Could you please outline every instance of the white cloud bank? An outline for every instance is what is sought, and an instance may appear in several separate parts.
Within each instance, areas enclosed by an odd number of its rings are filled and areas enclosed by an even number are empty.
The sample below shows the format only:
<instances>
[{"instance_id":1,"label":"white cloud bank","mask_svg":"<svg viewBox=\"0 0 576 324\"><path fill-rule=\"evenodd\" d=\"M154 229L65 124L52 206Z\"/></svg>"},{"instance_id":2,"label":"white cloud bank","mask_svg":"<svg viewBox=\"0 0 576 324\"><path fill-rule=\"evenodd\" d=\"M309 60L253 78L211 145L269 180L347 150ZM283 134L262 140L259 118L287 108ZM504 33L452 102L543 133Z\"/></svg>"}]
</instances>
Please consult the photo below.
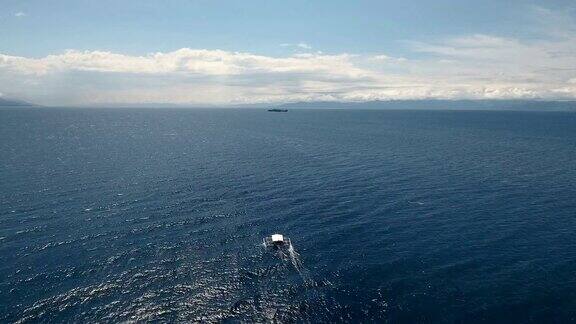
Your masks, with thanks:
<instances>
[{"instance_id":1,"label":"white cloud bank","mask_svg":"<svg viewBox=\"0 0 576 324\"><path fill-rule=\"evenodd\" d=\"M184 48L168 53L156 53L144 56L132 56L100 51L80 51L70 50L58 55L51 55L38 59L4 55L0 54L0 67L14 72L18 72L24 75L31 74L38 76L69 71L90 71L106 73L127 73L157 75L174 73L213 76L228 76L265 73L329 73L337 71L339 75L355 76L363 74L363 70L357 67L349 60L350 54L332 55L298 54L290 57L276 58L246 53L230 52L218 50L192 49Z\"/></svg>"},{"instance_id":2,"label":"white cloud bank","mask_svg":"<svg viewBox=\"0 0 576 324\"><path fill-rule=\"evenodd\" d=\"M225 104L325 100L355 101L372 100L440 98L445 99L500 99L521 98L576 99L576 29L573 24L566 23L561 30L551 29L542 37L525 40L478 34L444 39L433 42L408 42L412 55L405 57L393 57L385 54L369 55L303 53L282 57L276 57L228 51L184 48L172 52L135 56L99 51L71 51L39 58L13 56L0 54L0 92L43 104L156 103L197 104ZM540 16L551 15L544 11ZM297 45L301 49L309 48Z\"/></svg>"}]
</instances>

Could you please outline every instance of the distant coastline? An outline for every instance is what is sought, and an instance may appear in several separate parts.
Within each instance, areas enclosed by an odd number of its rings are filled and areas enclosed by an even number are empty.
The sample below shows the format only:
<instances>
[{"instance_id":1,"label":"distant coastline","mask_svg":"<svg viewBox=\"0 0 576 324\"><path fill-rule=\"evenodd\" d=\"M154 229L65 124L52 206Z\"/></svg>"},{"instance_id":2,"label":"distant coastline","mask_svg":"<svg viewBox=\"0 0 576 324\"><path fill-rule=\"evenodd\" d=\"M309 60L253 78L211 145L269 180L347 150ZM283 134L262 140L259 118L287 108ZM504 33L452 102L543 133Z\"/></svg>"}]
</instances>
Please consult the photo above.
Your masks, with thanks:
<instances>
[{"instance_id":1,"label":"distant coastline","mask_svg":"<svg viewBox=\"0 0 576 324\"><path fill-rule=\"evenodd\" d=\"M28 102L26 102L21 100L2 98L0 96L0 107L37 107L39 106Z\"/></svg>"},{"instance_id":2,"label":"distant coastline","mask_svg":"<svg viewBox=\"0 0 576 324\"><path fill-rule=\"evenodd\" d=\"M300 108L315 109L383 109L398 110L402 109L425 110L505 110L528 111L576 111L576 101L572 100L559 101L549 100L449 100L431 99L429 100L399 100L379 101L357 102L298 102L279 105L277 108L284 109L296 109Z\"/></svg>"},{"instance_id":3,"label":"distant coastline","mask_svg":"<svg viewBox=\"0 0 576 324\"><path fill-rule=\"evenodd\" d=\"M218 105L198 104L142 103L120 104L116 103L76 105L59 105L53 107L82 108L155 108L159 109L170 108L202 108L206 109L219 108L241 109L246 108L265 108L269 111L275 112L279 111L283 112L292 109L355 109L378 110L459 110L470 111L474 110L487 111L553 111L576 112L576 100L529 100L511 99L507 100L495 99L461 99L457 100L439 99L420 99L416 100L391 100L356 102L328 101L319 101L266 104L261 103L253 104L226 104ZM0 107L46 107L18 99L0 98Z\"/></svg>"}]
</instances>

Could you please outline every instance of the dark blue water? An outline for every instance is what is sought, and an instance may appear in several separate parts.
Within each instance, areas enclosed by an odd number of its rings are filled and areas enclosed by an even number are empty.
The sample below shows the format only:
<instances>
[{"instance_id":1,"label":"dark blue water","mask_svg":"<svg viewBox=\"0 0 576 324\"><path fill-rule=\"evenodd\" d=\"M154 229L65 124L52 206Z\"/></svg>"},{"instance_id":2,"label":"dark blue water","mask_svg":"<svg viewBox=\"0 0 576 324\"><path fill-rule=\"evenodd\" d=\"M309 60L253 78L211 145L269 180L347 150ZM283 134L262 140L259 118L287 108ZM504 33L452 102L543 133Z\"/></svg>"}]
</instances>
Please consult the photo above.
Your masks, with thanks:
<instances>
[{"instance_id":1,"label":"dark blue water","mask_svg":"<svg viewBox=\"0 0 576 324\"><path fill-rule=\"evenodd\" d=\"M94 109L18 109L0 109L0 322L50 322L187 321L370 322L567 322L576 320L576 114L530 112L295 110L281 114L260 110ZM303 265L301 269L260 246L262 238L277 231L290 237Z\"/></svg>"}]
</instances>

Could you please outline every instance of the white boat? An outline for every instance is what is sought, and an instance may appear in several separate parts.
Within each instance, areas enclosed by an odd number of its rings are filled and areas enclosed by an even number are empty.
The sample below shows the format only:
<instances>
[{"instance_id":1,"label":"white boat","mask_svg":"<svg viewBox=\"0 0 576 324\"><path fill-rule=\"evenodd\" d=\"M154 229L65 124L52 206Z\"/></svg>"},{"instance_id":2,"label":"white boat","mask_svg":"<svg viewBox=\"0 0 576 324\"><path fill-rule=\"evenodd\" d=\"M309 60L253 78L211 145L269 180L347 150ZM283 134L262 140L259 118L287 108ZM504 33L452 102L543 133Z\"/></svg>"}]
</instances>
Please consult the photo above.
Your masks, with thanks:
<instances>
[{"instance_id":1,"label":"white boat","mask_svg":"<svg viewBox=\"0 0 576 324\"><path fill-rule=\"evenodd\" d=\"M278 248L285 247L289 247L291 246L291 242L289 238L285 237L281 234L273 234L273 235L266 237L263 239L263 243L265 247L273 247Z\"/></svg>"}]
</instances>

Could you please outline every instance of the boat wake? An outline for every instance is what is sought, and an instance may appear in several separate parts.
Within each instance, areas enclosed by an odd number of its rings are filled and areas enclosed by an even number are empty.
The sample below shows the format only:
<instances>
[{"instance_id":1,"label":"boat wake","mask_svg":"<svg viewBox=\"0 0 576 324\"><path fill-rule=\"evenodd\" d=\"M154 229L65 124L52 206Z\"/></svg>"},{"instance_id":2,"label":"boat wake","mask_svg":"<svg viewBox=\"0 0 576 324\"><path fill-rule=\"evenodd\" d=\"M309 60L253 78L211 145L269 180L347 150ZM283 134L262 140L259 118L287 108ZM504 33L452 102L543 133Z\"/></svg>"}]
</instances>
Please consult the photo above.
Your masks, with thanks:
<instances>
[{"instance_id":1,"label":"boat wake","mask_svg":"<svg viewBox=\"0 0 576 324\"><path fill-rule=\"evenodd\" d=\"M302 267L302 262L300 256L300 255L294 248L294 247L290 241L290 244L288 248L288 255L291 262L295 269L300 273L301 273Z\"/></svg>"},{"instance_id":2,"label":"boat wake","mask_svg":"<svg viewBox=\"0 0 576 324\"><path fill-rule=\"evenodd\" d=\"M300 254L296 250L290 239L278 234L273 235L263 239L263 246L267 249L274 250L281 260L285 261L290 263L299 275L306 285L314 284L314 280L313 280L304 266Z\"/></svg>"}]
</instances>

